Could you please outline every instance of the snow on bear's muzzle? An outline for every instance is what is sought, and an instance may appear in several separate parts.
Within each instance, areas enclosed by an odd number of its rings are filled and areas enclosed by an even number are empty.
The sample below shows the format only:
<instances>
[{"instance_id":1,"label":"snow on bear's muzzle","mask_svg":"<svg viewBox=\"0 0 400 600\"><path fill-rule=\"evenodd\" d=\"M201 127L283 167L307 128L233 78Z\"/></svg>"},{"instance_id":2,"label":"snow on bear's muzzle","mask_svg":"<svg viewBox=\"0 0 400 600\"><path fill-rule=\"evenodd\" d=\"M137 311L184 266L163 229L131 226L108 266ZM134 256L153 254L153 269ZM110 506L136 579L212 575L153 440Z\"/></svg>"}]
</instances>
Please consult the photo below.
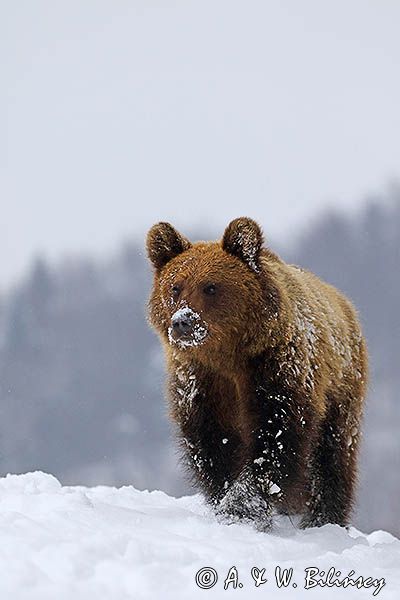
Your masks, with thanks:
<instances>
[{"instance_id":1,"label":"snow on bear's muzzle","mask_svg":"<svg viewBox=\"0 0 400 600\"><path fill-rule=\"evenodd\" d=\"M207 325L201 318L199 314L188 307L182 307L175 312L171 318L171 324L168 330L168 339L171 344L176 344L180 347L188 347L200 345L206 337L208 332Z\"/></svg>"}]
</instances>

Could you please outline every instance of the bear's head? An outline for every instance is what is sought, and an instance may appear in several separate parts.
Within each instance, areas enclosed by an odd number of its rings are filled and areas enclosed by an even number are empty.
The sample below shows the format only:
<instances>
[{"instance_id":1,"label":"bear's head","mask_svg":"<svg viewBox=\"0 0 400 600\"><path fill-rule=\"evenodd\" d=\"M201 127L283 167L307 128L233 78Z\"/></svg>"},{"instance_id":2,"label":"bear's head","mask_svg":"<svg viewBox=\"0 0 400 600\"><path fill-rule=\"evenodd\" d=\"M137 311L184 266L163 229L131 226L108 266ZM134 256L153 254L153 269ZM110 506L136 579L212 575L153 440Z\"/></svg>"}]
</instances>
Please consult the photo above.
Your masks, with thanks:
<instances>
[{"instance_id":1,"label":"bear's head","mask_svg":"<svg viewBox=\"0 0 400 600\"><path fill-rule=\"evenodd\" d=\"M149 304L150 322L174 352L184 352L189 356L194 356L203 363L232 362L243 353L256 354L259 339L263 334L267 322L276 318L279 301L278 292L267 272L268 268L261 256L268 251L262 249L263 239L261 230L257 223L248 218L237 218L228 225L220 242L199 242L193 244L168 223L158 223L151 228L147 237L147 247L148 255L155 269L154 285Z\"/></svg>"}]
</instances>

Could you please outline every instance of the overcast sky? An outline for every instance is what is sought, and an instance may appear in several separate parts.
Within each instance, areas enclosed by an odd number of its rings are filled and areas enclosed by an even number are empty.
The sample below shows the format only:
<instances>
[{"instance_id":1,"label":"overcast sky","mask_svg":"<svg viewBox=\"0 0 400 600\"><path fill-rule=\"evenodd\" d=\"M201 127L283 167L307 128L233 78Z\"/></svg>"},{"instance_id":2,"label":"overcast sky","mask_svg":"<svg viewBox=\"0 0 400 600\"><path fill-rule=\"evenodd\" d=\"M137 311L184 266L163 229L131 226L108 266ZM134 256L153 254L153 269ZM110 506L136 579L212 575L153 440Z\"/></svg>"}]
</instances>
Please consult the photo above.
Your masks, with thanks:
<instances>
[{"instance_id":1,"label":"overcast sky","mask_svg":"<svg viewBox=\"0 0 400 600\"><path fill-rule=\"evenodd\" d=\"M0 285L6 285L23 271L34 253L43 252L55 259L66 253L91 252L103 254L115 248L123 237L141 235L154 221L169 220L186 230L206 224L221 230L231 218L245 214L260 220L268 236L292 238L302 225L330 204L354 210L368 194L384 190L390 180L400 177L400 2L396 0L275 0L216 0L44 1L0 1L1 92L0 97Z\"/></svg>"}]
</instances>

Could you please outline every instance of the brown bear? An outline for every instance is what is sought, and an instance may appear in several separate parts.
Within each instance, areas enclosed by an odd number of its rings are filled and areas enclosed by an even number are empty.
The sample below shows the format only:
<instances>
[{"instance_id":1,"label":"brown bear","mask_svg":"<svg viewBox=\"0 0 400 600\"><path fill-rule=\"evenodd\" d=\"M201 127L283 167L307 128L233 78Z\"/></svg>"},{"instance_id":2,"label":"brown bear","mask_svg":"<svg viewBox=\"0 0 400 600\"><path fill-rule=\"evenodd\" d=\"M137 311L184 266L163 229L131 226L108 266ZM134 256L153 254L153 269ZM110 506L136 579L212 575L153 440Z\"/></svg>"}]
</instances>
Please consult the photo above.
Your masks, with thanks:
<instances>
[{"instance_id":1,"label":"brown bear","mask_svg":"<svg viewBox=\"0 0 400 600\"><path fill-rule=\"evenodd\" d=\"M259 530L266 530L271 524L272 511L302 514L301 527L320 526L327 523L347 524L355 488L357 452L367 375L367 351L355 310L344 295L306 270L286 263L272 251L263 247L263 236L259 224L248 218L238 218L228 225L220 242L190 242L168 223L158 223L148 232L147 245L148 255L155 268L154 284L149 303L149 319L161 338L166 353L171 411L193 479L219 514L230 520L252 521Z\"/></svg>"}]
</instances>

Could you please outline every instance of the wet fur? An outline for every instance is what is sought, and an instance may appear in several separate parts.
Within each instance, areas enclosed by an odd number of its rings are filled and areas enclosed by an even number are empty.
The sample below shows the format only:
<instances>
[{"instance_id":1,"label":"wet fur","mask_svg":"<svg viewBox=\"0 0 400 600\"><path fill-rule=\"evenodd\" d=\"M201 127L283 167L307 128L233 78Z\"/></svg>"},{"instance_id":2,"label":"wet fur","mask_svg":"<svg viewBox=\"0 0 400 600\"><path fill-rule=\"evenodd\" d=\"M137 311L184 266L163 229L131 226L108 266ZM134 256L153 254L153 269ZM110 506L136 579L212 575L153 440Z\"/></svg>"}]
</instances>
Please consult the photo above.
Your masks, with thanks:
<instances>
[{"instance_id":1,"label":"wet fur","mask_svg":"<svg viewBox=\"0 0 400 600\"><path fill-rule=\"evenodd\" d=\"M235 519L250 519L260 530L269 528L272 506L286 513L303 513L302 526L315 526L330 522L345 525L348 521L354 497L361 416L367 377L367 352L355 311L349 300L334 288L303 269L287 264L262 244L262 231L252 219L240 218L228 225L221 242L203 242L192 244L168 224L158 224L150 230L147 243L148 252L155 268L153 288L149 304L150 321L161 337L167 359L170 411L194 482L220 513ZM186 305L196 310L207 325L209 333L203 344L181 350L168 340L167 332L173 312ZM211 299L202 294L204 283L217 283L219 296ZM177 300L171 296L171 287L179 282L183 292Z\"/></svg>"}]
</instances>

